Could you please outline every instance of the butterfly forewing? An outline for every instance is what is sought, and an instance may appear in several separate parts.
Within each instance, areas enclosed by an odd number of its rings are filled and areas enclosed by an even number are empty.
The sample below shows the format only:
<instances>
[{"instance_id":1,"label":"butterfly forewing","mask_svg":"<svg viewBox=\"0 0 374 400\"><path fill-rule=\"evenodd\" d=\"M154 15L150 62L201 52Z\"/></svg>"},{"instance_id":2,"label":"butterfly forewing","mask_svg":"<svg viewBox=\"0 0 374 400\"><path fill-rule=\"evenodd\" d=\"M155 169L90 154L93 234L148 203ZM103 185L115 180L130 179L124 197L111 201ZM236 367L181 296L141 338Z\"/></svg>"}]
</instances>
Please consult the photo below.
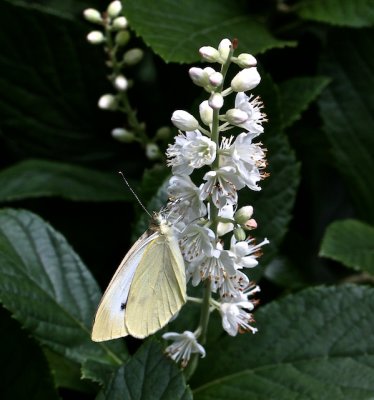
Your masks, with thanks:
<instances>
[{"instance_id":1,"label":"butterfly forewing","mask_svg":"<svg viewBox=\"0 0 374 400\"><path fill-rule=\"evenodd\" d=\"M115 273L106 290L99 305L95 318L92 333L92 341L103 341L121 337L129 334L125 325L126 305L130 288L134 275L148 245L159 236L159 231L151 234L147 231L139 238L126 255Z\"/></svg>"},{"instance_id":2,"label":"butterfly forewing","mask_svg":"<svg viewBox=\"0 0 374 400\"><path fill-rule=\"evenodd\" d=\"M169 321L180 309L186 301L186 283L184 262L179 248L177 240L174 235L173 228L165 224L161 229L161 234L150 243L144 252L133 280L130 290L126 312L125 323L129 333L134 337L143 338L155 332L165 326Z\"/></svg>"}]
</instances>

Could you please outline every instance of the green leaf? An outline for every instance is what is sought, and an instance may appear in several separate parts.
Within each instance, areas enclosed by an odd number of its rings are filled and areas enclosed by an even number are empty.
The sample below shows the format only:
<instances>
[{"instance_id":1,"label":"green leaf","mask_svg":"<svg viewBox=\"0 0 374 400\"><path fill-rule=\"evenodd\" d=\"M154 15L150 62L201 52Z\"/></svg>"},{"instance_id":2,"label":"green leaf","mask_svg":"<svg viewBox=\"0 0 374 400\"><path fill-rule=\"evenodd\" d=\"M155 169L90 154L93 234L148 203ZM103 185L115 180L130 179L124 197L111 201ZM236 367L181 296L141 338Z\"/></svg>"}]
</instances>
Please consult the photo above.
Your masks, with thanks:
<instances>
[{"instance_id":1,"label":"green leaf","mask_svg":"<svg viewBox=\"0 0 374 400\"><path fill-rule=\"evenodd\" d=\"M328 43L321 64L320 70L325 75L331 76L333 80L320 97L319 104L325 130L332 147L333 156L337 167L347 182L347 186L356 204L357 210L362 219L374 224L374 181L373 177L374 165L373 153L374 149L374 103L371 98L374 91L374 81L372 75L374 68L374 54L370 49L374 40L374 29L370 30L341 30L332 32L328 39Z\"/></svg>"},{"instance_id":2,"label":"green leaf","mask_svg":"<svg viewBox=\"0 0 374 400\"><path fill-rule=\"evenodd\" d=\"M280 87L281 102L284 128L288 128L290 126L301 117L301 115L308 107L320 94L330 81L327 77L298 77L286 81L280 84L279 89Z\"/></svg>"},{"instance_id":3,"label":"green leaf","mask_svg":"<svg viewBox=\"0 0 374 400\"><path fill-rule=\"evenodd\" d=\"M32 339L28 338L26 332L21 330L20 326L10 316L4 309L0 307L0 356L3 367L1 373L0 388L0 398L3 400L11 400L15 399L20 400L51 400L59 398L55 390L52 377L48 368L48 364L41 349Z\"/></svg>"},{"instance_id":4,"label":"green leaf","mask_svg":"<svg viewBox=\"0 0 374 400\"><path fill-rule=\"evenodd\" d=\"M0 211L0 301L27 330L46 347L76 363L81 363L90 358L106 364L117 366L121 364L121 358L126 357L126 353L120 342L110 343L95 343L91 341L90 334L93 317L101 295L99 287L90 273L62 235L36 215L27 211L7 209Z\"/></svg>"},{"instance_id":5,"label":"green leaf","mask_svg":"<svg viewBox=\"0 0 374 400\"><path fill-rule=\"evenodd\" d=\"M177 1L163 0L157 1L157 7L154 7L154 0L125 0L124 7L131 26L152 50L159 55L167 62L177 62L190 63L198 61L200 57L198 51L199 47L207 45L217 47L220 41L225 37L239 39L240 52L248 52L252 54L260 53L272 48L294 45L294 42L279 40L272 36L265 24L248 12L245 3L228 0L217 1L213 0L181 0Z\"/></svg>"},{"instance_id":6,"label":"green leaf","mask_svg":"<svg viewBox=\"0 0 374 400\"><path fill-rule=\"evenodd\" d=\"M100 0L66 0L62 1L56 0L4 0L12 4L30 9L40 10L45 13L56 15L60 17L71 19L77 19L82 17L82 13L85 8L90 8L100 6Z\"/></svg>"},{"instance_id":7,"label":"green leaf","mask_svg":"<svg viewBox=\"0 0 374 400\"><path fill-rule=\"evenodd\" d=\"M18 200L28 198L57 196L71 200L82 201L127 201L132 200L132 196L129 190L123 185L120 177L115 170L110 174L97 171L90 169L72 165L49 161L41 160L27 160L10 167L0 172L0 202Z\"/></svg>"},{"instance_id":8,"label":"green leaf","mask_svg":"<svg viewBox=\"0 0 374 400\"><path fill-rule=\"evenodd\" d=\"M149 340L143 345L125 366L121 367L104 389L99 399L108 399L115 400L120 399L143 400L155 399L160 400L192 400L192 395L189 388L186 385L183 374L178 368L176 364L167 358L163 353L162 346L157 342L153 340Z\"/></svg>"},{"instance_id":9,"label":"green leaf","mask_svg":"<svg viewBox=\"0 0 374 400\"><path fill-rule=\"evenodd\" d=\"M372 317L374 289L365 286L343 285L339 287L329 287L311 288L271 303L259 309L255 314L259 331L256 335L244 334L234 338L225 335L207 350L207 357L201 360L195 378L194 400L217 399L234 400L241 398L276 400L302 399L337 400L351 398L357 400L368 400L373 398L374 388L373 376L374 372L374 321Z\"/></svg>"},{"instance_id":10,"label":"green leaf","mask_svg":"<svg viewBox=\"0 0 374 400\"><path fill-rule=\"evenodd\" d=\"M303 18L320 22L324 22L334 25L353 27L357 28L371 26L374 24L374 8L371 0L302 0L297 5L295 9L299 15Z\"/></svg>"},{"instance_id":11,"label":"green leaf","mask_svg":"<svg viewBox=\"0 0 374 400\"><path fill-rule=\"evenodd\" d=\"M329 225L323 239L319 256L328 257L356 270L363 271L374 275L374 227L356 220L350 220L338 221Z\"/></svg>"},{"instance_id":12,"label":"green leaf","mask_svg":"<svg viewBox=\"0 0 374 400\"><path fill-rule=\"evenodd\" d=\"M97 99L107 88L105 80L105 72L99 50L89 46L85 39L89 27L37 11L15 6L3 0L0 4L0 25L6 34L0 35L0 46L2 50L0 57L0 90L2 94L0 101L0 117L1 139L17 158L47 158L57 160L87 162L112 158L118 147L111 138L109 132L105 134L109 126L102 121L104 113L97 110ZM15 20L21 29L14 29Z\"/></svg>"}]
</instances>

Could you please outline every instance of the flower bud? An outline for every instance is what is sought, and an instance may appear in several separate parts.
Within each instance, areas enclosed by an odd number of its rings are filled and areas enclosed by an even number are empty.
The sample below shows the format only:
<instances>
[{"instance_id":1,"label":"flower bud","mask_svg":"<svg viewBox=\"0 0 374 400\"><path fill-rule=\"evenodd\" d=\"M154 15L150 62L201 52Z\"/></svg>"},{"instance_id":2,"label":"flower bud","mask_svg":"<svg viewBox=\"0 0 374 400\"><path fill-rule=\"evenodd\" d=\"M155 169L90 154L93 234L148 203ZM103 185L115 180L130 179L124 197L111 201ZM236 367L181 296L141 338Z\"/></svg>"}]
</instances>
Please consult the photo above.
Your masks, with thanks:
<instances>
[{"instance_id":1,"label":"flower bud","mask_svg":"<svg viewBox=\"0 0 374 400\"><path fill-rule=\"evenodd\" d=\"M166 140L170 138L171 134L171 130L169 126L165 126L158 128L155 135L155 139L158 140Z\"/></svg>"},{"instance_id":2,"label":"flower bud","mask_svg":"<svg viewBox=\"0 0 374 400\"><path fill-rule=\"evenodd\" d=\"M104 34L100 31L92 31L87 35L87 39L89 43L94 44L100 44L104 42L105 41L105 37Z\"/></svg>"},{"instance_id":3,"label":"flower bud","mask_svg":"<svg viewBox=\"0 0 374 400\"><path fill-rule=\"evenodd\" d=\"M223 80L223 75L219 72L213 72L209 77L209 81L212 86L217 87L222 84Z\"/></svg>"},{"instance_id":4,"label":"flower bud","mask_svg":"<svg viewBox=\"0 0 374 400\"><path fill-rule=\"evenodd\" d=\"M257 228L257 223L254 219L250 219L244 224L244 228L248 230L252 230Z\"/></svg>"},{"instance_id":5,"label":"flower bud","mask_svg":"<svg viewBox=\"0 0 374 400\"><path fill-rule=\"evenodd\" d=\"M252 217L253 213L253 207L251 206L245 206L243 207L242 207L235 213L234 218L237 223L241 225L244 224Z\"/></svg>"},{"instance_id":6,"label":"flower bud","mask_svg":"<svg viewBox=\"0 0 374 400\"><path fill-rule=\"evenodd\" d=\"M252 67L250 68L246 68L241 71L235 76L231 82L231 88L236 92L244 92L252 89L256 87L260 82L261 78L258 72L256 67Z\"/></svg>"},{"instance_id":7,"label":"flower bud","mask_svg":"<svg viewBox=\"0 0 374 400\"><path fill-rule=\"evenodd\" d=\"M192 79L193 83L194 83L198 86L204 87L207 83L206 76L203 69L196 67L191 67L189 71L190 78Z\"/></svg>"},{"instance_id":8,"label":"flower bud","mask_svg":"<svg viewBox=\"0 0 374 400\"><path fill-rule=\"evenodd\" d=\"M116 98L114 95L110 94L105 94L101 96L98 102L98 107L102 109L108 110L112 110L116 109L117 103Z\"/></svg>"},{"instance_id":9,"label":"flower bud","mask_svg":"<svg viewBox=\"0 0 374 400\"><path fill-rule=\"evenodd\" d=\"M236 62L240 67L245 68L253 67L257 65L257 61L255 57L250 54L246 53L241 53L237 58L237 62Z\"/></svg>"},{"instance_id":10,"label":"flower bud","mask_svg":"<svg viewBox=\"0 0 374 400\"><path fill-rule=\"evenodd\" d=\"M199 109L200 117L204 124L208 126L212 123L213 119L213 110L209 105L207 100L205 100L199 105Z\"/></svg>"},{"instance_id":11,"label":"flower bud","mask_svg":"<svg viewBox=\"0 0 374 400\"><path fill-rule=\"evenodd\" d=\"M230 223L219 222L217 226L217 236L220 237L224 236L224 235L233 230L234 226L234 224Z\"/></svg>"},{"instance_id":12,"label":"flower bud","mask_svg":"<svg viewBox=\"0 0 374 400\"><path fill-rule=\"evenodd\" d=\"M92 23L102 23L103 20L101 15L99 11L95 9L91 8L84 10L83 15L86 20Z\"/></svg>"},{"instance_id":13,"label":"flower bud","mask_svg":"<svg viewBox=\"0 0 374 400\"><path fill-rule=\"evenodd\" d=\"M234 236L237 241L244 241L246 238L246 234L243 228L239 227L235 229L234 230Z\"/></svg>"},{"instance_id":14,"label":"flower bud","mask_svg":"<svg viewBox=\"0 0 374 400\"><path fill-rule=\"evenodd\" d=\"M117 0L110 3L107 9L107 12L110 18L115 18L119 15L122 10L122 6L121 1Z\"/></svg>"},{"instance_id":15,"label":"flower bud","mask_svg":"<svg viewBox=\"0 0 374 400\"><path fill-rule=\"evenodd\" d=\"M204 46L199 49L199 52L201 56L205 61L212 62L217 62L220 56L220 54L218 50L210 46Z\"/></svg>"},{"instance_id":16,"label":"flower bud","mask_svg":"<svg viewBox=\"0 0 374 400\"><path fill-rule=\"evenodd\" d=\"M127 19L123 16L122 16L115 18L113 21L113 25L112 25L115 30L120 30L125 29L128 27L128 23Z\"/></svg>"},{"instance_id":17,"label":"flower bud","mask_svg":"<svg viewBox=\"0 0 374 400\"><path fill-rule=\"evenodd\" d=\"M243 123L248 119L248 115L245 111L238 109L231 109L226 112L225 117L226 121L233 125L238 125Z\"/></svg>"},{"instance_id":18,"label":"flower bud","mask_svg":"<svg viewBox=\"0 0 374 400\"><path fill-rule=\"evenodd\" d=\"M198 128L199 127L199 123L198 122L192 115L187 112L183 110L176 110L173 114L171 120L174 125L179 129L183 131L192 131Z\"/></svg>"},{"instance_id":19,"label":"flower bud","mask_svg":"<svg viewBox=\"0 0 374 400\"><path fill-rule=\"evenodd\" d=\"M134 133L123 128L114 128L111 132L112 137L121 142L128 143L130 143L134 141L135 137Z\"/></svg>"},{"instance_id":20,"label":"flower bud","mask_svg":"<svg viewBox=\"0 0 374 400\"><path fill-rule=\"evenodd\" d=\"M121 31L117 32L116 36L115 37L115 43L120 46L124 46L125 45L129 42L130 38L130 34L128 31L124 30L125 31Z\"/></svg>"},{"instance_id":21,"label":"flower bud","mask_svg":"<svg viewBox=\"0 0 374 400\"><path fill-rule=\"evenodd\" d=\"M146 147L146 155L148 159L152 160L156 160L160 158L161 154L161 153L158 146L154 143L148 143Z\"/></svg>"},{"instance_id":22,"label":"flower bud","mask_svg":"<svg viewBox=\"0 0 374 400\"><path fill-rule=\"evenodd\" d=\"M127 79L123 75L119 75L115 78L114 82L114 86L120 91L126 91L128 87L129 84Z\"/></svg>"},{"instance_id":23,"label":"flower bud","mask_svg":"<svg viewBox=\"0 0 374 400\"><path fill-rule=\"evenodd\" d=\"M210 97L208 101L209 106L214 109L219 109L223 107L224 101L223 96L219 93L213 93Z\"/></svg>"},{"instance_id":24,"label":"flower bud","mask_svg":"<svg viewBox=\"0 0 374 400\"><path fill-rule=\"evenodd\" d=\"M144 55L144 53L142 49L138 48L134 48L125 52L124 57L123 55L123 60L126 65L131 66L135 65L140 62Z\"/></svg>"},{"instance_id":25,"label":"flower bud","mask_svg":"<svg viewBox=\"0 0 374 400\"><path fill-rule=\"evenodd\" d=\"M227 60L231 50L232 44L230 40L228 39L223 39L220 43L218 49L220 55L221 63L225 63Z\"/></svg>"}]
</instances>

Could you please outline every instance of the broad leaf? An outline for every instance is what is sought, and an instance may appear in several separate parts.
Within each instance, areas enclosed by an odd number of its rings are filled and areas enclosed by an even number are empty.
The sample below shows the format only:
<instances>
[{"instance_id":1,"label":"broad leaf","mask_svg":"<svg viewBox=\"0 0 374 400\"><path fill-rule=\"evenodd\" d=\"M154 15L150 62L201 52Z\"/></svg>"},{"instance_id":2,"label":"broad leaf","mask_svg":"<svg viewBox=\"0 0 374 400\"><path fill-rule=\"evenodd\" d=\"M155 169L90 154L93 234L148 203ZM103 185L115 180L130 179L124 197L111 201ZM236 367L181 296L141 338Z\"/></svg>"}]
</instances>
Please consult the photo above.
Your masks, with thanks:
<instances>
[{"instance_id":1,"label":"broad leaf","mask_svg":"<svg viewBox=\"0 0 374 400\"><path fill-rule=\"evenodd\" d=\"M331 76L333 80L320 97L319 104L327 136L331 144L336 165L346 181L357 208L363 220L374 223L374 181L373 177L374 165L373 153L374 149L374 103L371 96L374 91L374 81L371 76L374 68L374 54L370 49L374 40L374 29L372 30L340 30L330 35L324 57L321 63L321 73Z\"/></svg>"},{"instance_id":2,"label":"broad leaf","mask_svg":"<svg viewBox=\"0 0 374 400\"><path fill-rule=\"evenodd\" d=\"M120 342L110 343L95 343L91 341L90 334L93 317L101 295L99 287L90 273L62 235L57 232L39 217L27 211L7 209L0 211L0 301L29 332L46 347L74 362L83 363L87 358L116 366L121 364L121 358L126 357L126 353Z\"/></svg>"},{"instance_id":3,"label":"broad leaf","mask_svg":"<svg viewBox=\"0 0 374 400\"><path fill-rule=\"evenodd\" d=\"M296 120L300 119L301 115L308 107L319 95L329 82L330 80L325 77L303 77L299 78L294 78L286 81L280 84L281 105L282 111L284 128L291 126Z\"/></svg>"},{"instance_id":4,"label":"broad leaf","mask_svg":"<svg viewBox=\"0 0 374 400\"><path fill-rule=\"evenodd\" d=\"M301 17L308 19L331 24L336 25L354 27L365 27L374 25L374 8L371 0L302 0L296 5L295 9Z\"/></svg>"},{"instance_id":5,"label":"broad leaf","mask_svg":"<svg viewBox=\"0 0 374 400\"><path fill-rule=\"evenodd\" d=\"M0 46L2 50L0 57L0 90L2 94L0 102L0 124L2 140L8 149L18 157L37 157L61 160L87 161L109 159L118 150L110 136L108 125L102 121L109 113L100 112L97 107L97 99L106 90L105 71L99 49L95 49L87 43L85 37L90 27L38 11L12 5L3 0L0 4L0 25L5 33L0 36ZM20 29L15 29L15 20Z\"/></svg>"},{"instance_id":6,"label":"broad leaf","mask_svg":"<svg viewBox=\"0 0 374 400\"><path fill-rule=\"evenodd\" d=\"M78 201L121 201L132 200L132 196L130 192L122 183L120 176L114 171L110 174L72 165L42 160L27 160L6 169L0 172L0 201L13 201L27 198L56 196Z\"/></svg>"},{"instance_id":7,"label":"broad leaf","mask_svg":"<svg viewBox=\"0 0 374 400\"><path fill-rule=\"evenodd\" d=\"M186 385L183 374L174 362L166 358L160 344L154 340L150 340L145 343L125 366L121 367L106 386L98 398L115 400L120 399L143 400L153 399L162 400L192 400L192 395L189 388Z\"/></svg>"},{"instance_id":8,"label":"broad leaf","mask_svg":"<svg viewBox=\"0 0 374 400\"><path fill-rule=\"evenodd\" d=\"M321 247L320 256L328 257L356 270L363 271L374 274L374 227L356 220L345 220L332 223L327 229Z\"/></svg>"},{"instance_id":9,"label":"broad leaf","mask_svg":"<svg viewBox=\"0 0 374 400\"><path fill-rule=\"evenodd\" d=\"M197 400L218 399L232 400L240 398L251 398L271 400L302 398L324 400L353 398L357 400L371 399L374 392L374 382L372 378L374 371L374 321L372 317L374 289L363 286L346 285L338 287L330 287L310 288L295 295L291 295L261 308L255 314L259 331L256 335L244 334L234 338L225 335L207 350L207 357L201 361L195 376L194 398Z\"/></svg>"},{"instance_id":10,"label":"broad leaf","mask_svg":"<svg viewBox=\"0 0 374 400\"><path fill-rule=\"evenodd\" d=\"M1 374L0 387L0 398L3 400L51 400L59 398L55 390L52 377L48 368L48 364L44 356L42 351L35 341L27 337L27 333L23 331L17 322L11 319L9 314L4 309L0 308L0 356L3 367Z\"/></svg>"},{"instance_id":11,"label":"broad leaf","mask_svg":"<svg viewBox=\"0 0 374 400\"><path fill-rule=\"evenodd\" d=\"M274 38L264 23L249 13L244 3L227 0L216 1L212 0L201 1L197 0L181 0L177 1L163 0L158 0L155 8L153 0L125 0L124 7L131 26L153 50L167 62L178 62L191 63L199 60L198 48L207 45L216 47L223 38L238 38L241 52L258 53L277 47L282 47L295 44Z\"/></svg>"}]
</instances>

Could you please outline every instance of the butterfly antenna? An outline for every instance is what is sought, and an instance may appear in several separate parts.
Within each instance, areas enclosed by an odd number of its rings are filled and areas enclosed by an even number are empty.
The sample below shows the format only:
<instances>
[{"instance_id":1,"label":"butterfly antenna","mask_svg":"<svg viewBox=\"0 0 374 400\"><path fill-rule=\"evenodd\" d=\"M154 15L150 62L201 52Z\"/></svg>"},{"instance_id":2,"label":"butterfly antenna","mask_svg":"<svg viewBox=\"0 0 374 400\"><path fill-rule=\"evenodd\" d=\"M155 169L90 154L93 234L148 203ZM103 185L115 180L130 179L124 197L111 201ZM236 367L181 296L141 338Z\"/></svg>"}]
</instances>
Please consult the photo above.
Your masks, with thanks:
<instances>
[{"instance_id":1,"label":"butterfly antenna","mask_svg":"<svg viewBox=\"0 0 374 400\"><path fill-rule=\"evenodd\" d=\"M138 196L132 188L121 171L119 171L119 173L122 177L125 183L140 205L147 214L152 218L152 216L148 210L146 208L140 200Z\"/></svg>"}]
</instances>

